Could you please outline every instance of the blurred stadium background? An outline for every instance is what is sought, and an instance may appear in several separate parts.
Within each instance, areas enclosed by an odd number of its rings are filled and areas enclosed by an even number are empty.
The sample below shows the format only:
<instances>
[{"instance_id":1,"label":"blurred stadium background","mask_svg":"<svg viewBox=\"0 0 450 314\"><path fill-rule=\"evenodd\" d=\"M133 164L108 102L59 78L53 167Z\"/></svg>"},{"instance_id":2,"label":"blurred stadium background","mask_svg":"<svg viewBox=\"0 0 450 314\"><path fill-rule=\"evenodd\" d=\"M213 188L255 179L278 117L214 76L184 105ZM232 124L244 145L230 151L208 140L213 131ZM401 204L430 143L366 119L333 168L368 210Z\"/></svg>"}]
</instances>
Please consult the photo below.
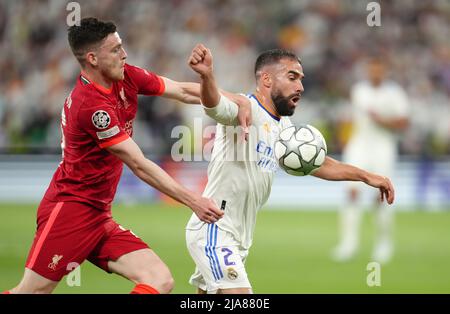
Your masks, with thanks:
<instances>
[{"instance_id":1,"label":"blurred stadium background","mask_svg":"<svg viewBox=\"0 0 450 314\"><path fill-rule=\"evenodd\" d=\"M82 17L94 16L117 23L130 62L172 79L192 81L197 79L185 63L194 44L201 42L211 48L215 59L215 69L221 88L236 92L248 92L254 89L253 66L257 55L266 48L283 47L298 53L302 60L306 76L304 97L293 119L297 123L309 123L319 128L325 135L330 153L338 159L351 131L349 89L354 82L362 77L361 67L365 56L376 51L390 62L390 75L407 90L411 107L411 124L400 140L400 162L393 180L397 190L396 254L393 261L382 268L382 287L369 288L366 283L372 228L370 215L366 215L363 230L363 248L357 259L347 264L335 264L328 255L337 240L337 211L344 201L344 184L322 181L312 178L297 178L278 173L269 203L260 214L253 247L248 262L248 271L256 292L269 293L348 293L418 293L450 293L450 126L450 0L425 1L413 0L381 1L381 27L369 27L366 23L368 1L336 0L289 0L285 1L191 0L126 1L102 0L98 1L79 1ZM59 125L61 108L79 72L78 64L67 46L66 1L57 0L25 1L0 0L0 290L9 288L20 280L26 256L33 237L36 207L60 159L60 136ZM154 248L172 270L176 281L175 293L188 293L193 291L186 282L194 266L184 245L184 227L190 213L137 180L129 171L125 170L119 189L113 213L120 223L132 229ZM192 145L192 160L200 160L204 141L194 119L201 116L203 127L211 123L198 107L168 101L155 97L142 97L134 129L134 138L149 157L158 162L178 180L192 189L201 190L206 182L206 161L174 162L171 157L172 145L180 139L172 137L173 126L186 125L193 130L191 138L182 138L187 145ZM87 264L82 266L82 287L69 287L63 282L56 291L63 293L118 293L128 291L132 286L124 280L107 275ZM364 198L368 206L372 195L367 191Z\"/></svg>"}]
</instances>

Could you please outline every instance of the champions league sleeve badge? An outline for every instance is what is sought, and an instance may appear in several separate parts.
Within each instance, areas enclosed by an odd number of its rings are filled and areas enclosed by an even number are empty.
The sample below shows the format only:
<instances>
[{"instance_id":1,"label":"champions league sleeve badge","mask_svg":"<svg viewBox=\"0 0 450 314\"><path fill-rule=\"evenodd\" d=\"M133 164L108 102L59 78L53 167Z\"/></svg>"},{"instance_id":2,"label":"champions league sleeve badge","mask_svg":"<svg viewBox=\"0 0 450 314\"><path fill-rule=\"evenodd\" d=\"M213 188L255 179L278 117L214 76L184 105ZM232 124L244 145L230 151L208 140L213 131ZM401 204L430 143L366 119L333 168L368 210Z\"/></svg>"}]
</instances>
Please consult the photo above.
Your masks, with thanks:
<instances>
[{"instance_id":1,"label":"champions league sleeve badge","mask_svg":"<svg viewBox=\"0 0 450 314\"><path fill-rule=\"evenodd\" d=\"M95 127L99 129L104 129L108 127L110 125L111 119L109 115L106 111L101 110L97 110L92 116L92 121Z\"/></svg>"}]
</instances>

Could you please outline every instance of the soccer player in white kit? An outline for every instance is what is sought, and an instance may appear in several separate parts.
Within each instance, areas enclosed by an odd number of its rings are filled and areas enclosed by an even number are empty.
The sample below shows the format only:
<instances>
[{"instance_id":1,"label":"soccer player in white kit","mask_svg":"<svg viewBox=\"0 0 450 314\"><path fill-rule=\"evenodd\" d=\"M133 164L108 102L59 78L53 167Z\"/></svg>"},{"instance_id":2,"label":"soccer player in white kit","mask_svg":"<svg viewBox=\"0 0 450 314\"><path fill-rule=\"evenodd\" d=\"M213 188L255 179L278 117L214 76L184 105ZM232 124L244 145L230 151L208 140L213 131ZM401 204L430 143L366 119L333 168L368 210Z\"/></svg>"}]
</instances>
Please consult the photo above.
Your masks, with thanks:
<instances>
[{"instance_id":1,"label":"soccer player in white kit","mask_svg":"<svg viewBox=\"0 0 450 314\"><path fill-rule=\"evenodd\" d=\"M343 160L348 163L389 177L393 175L397 154L397 133L407 127L409 107L405 91L395 82L386 80L386 64L380 58L371 58L367 65L368 80L356 83L351 90L351 100L353 111L353 133L343 153ZM340 213L340 242L333 252L334 259L338 261L345 261L354 257L359 245L359 227L361 219L362 210L359 203L361 185L356 182L350 182L348 188L348 202ZM389 262L393 252L392 234L393 224L393 209L378 201L377 200L375 215L375 227L376 237L371 260L383 263Z\"/></svg>"},{"instance_id":2,"label":"soccer player in white kit","mask_svg":"<svg viewBox=\"0 0 450 314\"><path fill-rule=\"evenodd\" d=\"M227 134L230 126L237 126L238 106L220 93L216 85L213 71L211 51L199 43L193 50L189 60L190 67L201 76L201 98L206 114L218 122L212 155L208 170L208 181L204 194L214 200L224 212L223 218L212 224L203 223L193 215L187 224L186 231L187 247L196 265L195 273L190 277L190 283L198 288L198 293L253 293L244 265L245 260L251 247L257 212L268 199L274 175L278 165L273 153L275 140L282 129L291 124L288 117L293 114L303 91L302 80L304 76L300 60L292 53L282 50L270 50L260 55L256 61L255 72L257 83L256 92L243 97L242 103L247 103L251 109L252 131L248 135L248 141L238 141L233 135ZM313 175L328 180L345 180L362 181L378 189L390 205L394 199L394 190L388 178L376 175L327 157L323 165Z\"/></svg>"}]
</instances>

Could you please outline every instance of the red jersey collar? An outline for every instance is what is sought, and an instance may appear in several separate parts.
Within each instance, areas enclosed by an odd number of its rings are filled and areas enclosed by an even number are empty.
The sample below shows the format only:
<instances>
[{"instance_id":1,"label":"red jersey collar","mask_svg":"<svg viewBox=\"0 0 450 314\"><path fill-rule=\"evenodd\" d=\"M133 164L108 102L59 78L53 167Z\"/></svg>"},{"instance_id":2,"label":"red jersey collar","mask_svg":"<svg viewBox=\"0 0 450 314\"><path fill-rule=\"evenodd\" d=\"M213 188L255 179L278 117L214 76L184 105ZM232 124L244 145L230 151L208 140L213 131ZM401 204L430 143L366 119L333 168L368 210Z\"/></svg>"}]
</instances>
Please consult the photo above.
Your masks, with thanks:
<instances>
[{"instance_id":1,"label":"red jersey collar","mask_svg":"<svg viewBox=\"0 0 450 314\"><path fill-rule=\"evenodd\" d=\"M83 72L81 72L80 77L80 79L84 82L88 84L92 84L95 88L102 92L106 94L110 94L112 92L113 86L113 84L109 89L89 79L85 73Z\"/></svg>"}]
</instances>

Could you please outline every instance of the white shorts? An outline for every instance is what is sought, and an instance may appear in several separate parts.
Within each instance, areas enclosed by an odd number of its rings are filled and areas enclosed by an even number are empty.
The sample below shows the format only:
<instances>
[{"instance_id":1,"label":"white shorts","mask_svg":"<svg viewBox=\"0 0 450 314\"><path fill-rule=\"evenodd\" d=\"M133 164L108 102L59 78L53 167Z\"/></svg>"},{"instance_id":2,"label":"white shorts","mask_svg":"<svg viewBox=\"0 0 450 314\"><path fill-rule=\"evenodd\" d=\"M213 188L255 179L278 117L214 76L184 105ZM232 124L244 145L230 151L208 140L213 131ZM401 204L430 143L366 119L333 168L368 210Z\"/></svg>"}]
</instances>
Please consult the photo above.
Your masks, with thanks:
<instances>
[{"instance_id":1,"label":"white shorts","mask_svg":"<svg viewBox=\"0 0 450 314\"><path fill-rule=\"evenodd\" d=\"M189 280L190 284L210 293L215 294L218 289L243 288L251 288L245 268L244 264L249 250L242 249L231 233L220 229L214 224L204 224L202 228L198 230L186 230L186 239L188 250L196 265L195 271Z\"/></svg>"}]
</instances>

